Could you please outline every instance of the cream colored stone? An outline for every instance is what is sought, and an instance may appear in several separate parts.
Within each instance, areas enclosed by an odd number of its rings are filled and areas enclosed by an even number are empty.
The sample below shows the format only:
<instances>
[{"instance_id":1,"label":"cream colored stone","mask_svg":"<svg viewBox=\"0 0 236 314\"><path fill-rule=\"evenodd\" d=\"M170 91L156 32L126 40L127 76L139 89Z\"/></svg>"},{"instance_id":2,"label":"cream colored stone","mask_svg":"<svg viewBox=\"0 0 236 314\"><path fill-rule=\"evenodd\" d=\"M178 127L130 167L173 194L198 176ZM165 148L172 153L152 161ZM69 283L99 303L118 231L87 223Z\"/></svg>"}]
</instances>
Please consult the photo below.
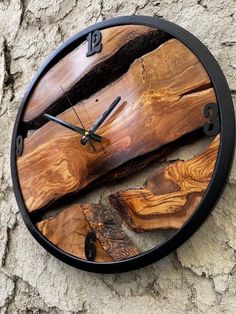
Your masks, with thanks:
<instances>
[{"instance_id":1,"label":"cream colored stone","mask_svg":"<svg viewBox=\"0 0 236 314\"><path fill-rule=\"evenodd\" d=\"M10 301L14 293L14 281L9 278L1 271L0 272L0 307L0 311L6 307L8 301Z\"/></svg>"}]
</instances>

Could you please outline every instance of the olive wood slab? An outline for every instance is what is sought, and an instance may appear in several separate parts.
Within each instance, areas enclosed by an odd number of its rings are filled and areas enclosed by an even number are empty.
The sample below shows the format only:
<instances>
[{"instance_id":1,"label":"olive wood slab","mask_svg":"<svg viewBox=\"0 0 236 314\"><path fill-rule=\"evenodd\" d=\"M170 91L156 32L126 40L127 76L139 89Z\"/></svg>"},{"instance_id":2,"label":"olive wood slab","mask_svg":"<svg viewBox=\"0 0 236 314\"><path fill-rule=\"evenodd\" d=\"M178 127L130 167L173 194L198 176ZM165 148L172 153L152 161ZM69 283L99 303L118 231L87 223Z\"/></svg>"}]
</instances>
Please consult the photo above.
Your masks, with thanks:
<instances>
[{"instance_id":1,"label":"olive wood slab","mask_svg":"<svg viewBox=\"0 0 236 314\"><path fill-rule=\"evenodd\" d=\"M108 197L112 206L117 209L131 229L138 232L155 230L159 229L180 228L193 212L201 201L203 193L205 192L211 179L214 170L220 143L220 135L217 135L207 148L197 156L190 160L186 161L177 161L168 166L161 169L147 179L146 183L141 187L124 189Z\"/></svg>"},{"instance_id":2,"label":"olive wood slab","mask_svg":"<svg viewBox=\"0 0 236 314\"><path fill-rule=\"evenodd\" d=\"M82 205L73 205L63 210L57 215L51 218L43 220L37 224L37 227L44 236L56 246L68 253L81 258L86 259L85 252L85 239L88 233L92 231L96 233L96 237L97 239L95 243L96 251L96 255L95 262L108 262L122 260L139 254L139 251L132 243L112 217L109 211L99 205L93 204L84 204Z\"/></svg>"}]
</instances>

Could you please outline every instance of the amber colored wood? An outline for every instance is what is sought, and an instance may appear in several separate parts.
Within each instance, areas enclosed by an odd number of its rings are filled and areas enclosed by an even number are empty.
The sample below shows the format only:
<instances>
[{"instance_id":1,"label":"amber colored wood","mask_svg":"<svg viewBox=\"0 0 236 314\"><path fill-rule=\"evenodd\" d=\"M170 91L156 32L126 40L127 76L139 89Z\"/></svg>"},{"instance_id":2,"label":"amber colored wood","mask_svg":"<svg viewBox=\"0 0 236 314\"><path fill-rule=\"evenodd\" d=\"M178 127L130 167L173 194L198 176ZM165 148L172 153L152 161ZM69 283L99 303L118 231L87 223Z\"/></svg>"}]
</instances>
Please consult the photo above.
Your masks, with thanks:
<instances>
[{"instance_id":1,"label":"amber colored wood","mask_svg":"<svg viewBox=\"0 0 236 314\"><path fill-rule=\"evenodd\" d=\"M127 73L118 80L84 101L79 103L76 108L86 128L90 127L97 117L104 112L117 95L121 96L122 100L115 110L99 129L97 133L103 137L102 143L95 143L96 153L91 149L90 145L82 146L80 142L80 135L52 122L46 124L25 140L23 154L17 161L19 180L25 203L29 211L32 212L63 196L77 192L112 169L117 167L134 158L155 150L164 145L172 142L186 134L202 127L206 120L203 114L203 108L207 103L216 101L214 89L210 87L210 80L205 70L195 55L178 40L173 39L168 41L152 52L145 55L134 62ZM72 110L68 109L57 117L78 125L77 117Z\"/></svg>"},{"instance_id":2,"label":"amber colored wood","mask_svg":"<svg viewBox=\"0 0 236 314\"><path fill-rule=\"evenodd\" d=\"M99 205L91 204L85 204L81 205L73 205L62 211L54 217L42 221L37 224L37 227L45 237L58 247L68 253L81 258L86 259L85 252L85 239L88 232L95 231L97 239L95 244L96 248L96 262L106 262L122 260L133 256L139 254L138 250L132 243L112 217L108 210Z\"/></svg>"},{"instance_id":3,"label":"amber colored wood","mask_svg":"<svg viewBox=\"0 0 236 314\"><path fill-rule=\"evenodd\" d=\"M152 151L144 155L135 158L110 171L104 176L100 178L94 183L99 185L103 184L107 184L114 183L121 179L137 173L146 167L153 162L165 162L167 157L177 149L182 146L200 139L203 135L203 130L199 130L194 131L183 136L175 141L161 147L154 151Z\"/></svg>"},{"instance_id":4,"label":"amber colored wood","mask_svg":"<svg viewBox=\"0 0 236 314\"><path fill-rule=\"evenodd\" d=\"M202 153L190 160L186 161L177 161L168 166L161 169L147 179L146 183L140 188L131 188L123 190L109 196L110 203L118 210L131 229L139 232L159 229L176 228L180 228L193 212L201 200L203 194L207 188L212 176L216 161L220 142L220 137L218 134L211 143Z\"/></svg>"},{"instance_id":5,"label":"amber colored wood","mask_svg":"<svg viewBox=\"0 0 236 314\"><path fill-rule=\"evenodd\" d=\"M111 80L119 74L121 65L127 67L132 60L139 56L140 52L146 50L147 42L150 47L158 45L167 35L161 32L148 27L133 25L126 25L117 27L109 28L101 31L102 35L102 51L89 57L85 57L89 46L87 40L62 59L47 72L41 79L37 85L29 101L23 117L23 121L32 123L32 120L39 118L44 112L49 110L57 101L61 100L60 105L57 106L56 111L58 113L62 112L63 104L62 102L63 92L61 85L65 91L69 93L71 100L73 99L73 88L77 87L77 97L85 96L100 84L108 76ZM68 109L68 103L66 99L65 100Z\"/></svg>"}]
</instances>

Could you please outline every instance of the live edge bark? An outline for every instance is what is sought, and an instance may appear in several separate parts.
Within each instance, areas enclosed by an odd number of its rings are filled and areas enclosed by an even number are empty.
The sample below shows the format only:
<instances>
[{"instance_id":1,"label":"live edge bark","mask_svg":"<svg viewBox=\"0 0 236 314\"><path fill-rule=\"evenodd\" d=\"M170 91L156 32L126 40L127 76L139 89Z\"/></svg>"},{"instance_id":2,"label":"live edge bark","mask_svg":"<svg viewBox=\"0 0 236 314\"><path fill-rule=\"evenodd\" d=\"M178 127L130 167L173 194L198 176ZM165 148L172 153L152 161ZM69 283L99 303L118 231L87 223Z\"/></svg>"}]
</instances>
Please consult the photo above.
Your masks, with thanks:
<instances>
[{"instance_id":1,"label":"live edge bark","mask_svg":"<svg viewBox=\"0 0 236 314\"><path fill-rule=\"evenodd\" d=\"M73 255L86 259L85 252L85 238L89 232L94 231L97 239L95 243L96 249L96 262L106 262L122 260L133 256L139 254L139 250L135 247L113 218L109 210L97 204L86 204L80 205L74 204L61 212L54 217L50 218L38 223L37 226L44 236L59 248Z\"/></svg>"}]
</instances>

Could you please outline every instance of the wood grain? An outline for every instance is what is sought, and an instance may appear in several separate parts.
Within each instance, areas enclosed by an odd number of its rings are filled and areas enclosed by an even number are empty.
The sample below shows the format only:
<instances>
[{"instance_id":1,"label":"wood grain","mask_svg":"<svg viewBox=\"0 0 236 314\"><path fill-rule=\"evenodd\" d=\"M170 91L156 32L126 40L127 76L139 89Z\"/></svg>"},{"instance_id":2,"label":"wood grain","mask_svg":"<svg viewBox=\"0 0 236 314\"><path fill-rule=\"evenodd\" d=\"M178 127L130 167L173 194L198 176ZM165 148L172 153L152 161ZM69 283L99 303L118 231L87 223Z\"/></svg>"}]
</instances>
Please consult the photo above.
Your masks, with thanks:
<instances>
[{"instance_id":1,"label":"wood grain","mask_svg":"<svg viewBox=\"0 0 236 314\"><path fill-rule=\"evenodd\" d=\"M143 169L153 162L165 162L168 156L173 153L181 147L187 145L191 142L193 143L203 137L204 133L202 129L197 129L199 130L194 131L183 136L178 139L159 148L144 155L139 156L131 160L130 160L116 168L110 171L93 183L98 185L114 183L126 177L136 174Z\"/></svg>"},{"instance_id":2,"label":"wood grain","mask_svg":"<svg viewBox=\"0 0 236 314\"><path fill-rule=\"evenodd\" d=\"M122 74L126 72L130 64L137 58L155 48L168 38L169 36L160 31L147 27L135 25L128 25L110 28L101 31L103 48L101 52L90 57L86 57L88 46L87 40L85 41L70 53L68 54L49 70L39 81L31 96L26 108L23 119L31 127L39 127L44 121L42 115L45 111L58 114L67 109L69 105L60 86L67 92L72 102L77 99L81 99L86 98Z\"/></svg>"},{"instance_id":3,"label":"wood grain","mask_svg":"<svg viewBox=\"0 0 236 314\"><path fill-rule=\"evenodd\" d=\"M112 217L108 210L99 205L91 204L84 204L82 205L73 205L65 209L54 217L42 221L37 224L37 227L44 236L55 245L66 252L81 258L86 259L85 252L85 239L87 234L92 231L96 232L97 239L95 244L96 248L96 262L108 262L122 260L133 256L139 254L138 250L132 243Z\"/></svg>"},{"instance_id":4,"label":"wood grain","mask_svg":"<svg viewBox=\"0 0 236 314\"><path fill-rule=\"evenodd\" d=\"M81 136L52 122L48 123L25 140L23 155L17 161L20 184L26 206L30 213L61 197L78 191L109 171L134 158L155 150L168 143L172 142L186 134L200 128L206 122L203 113L203 108L207 103L216 101L214 89L210 87L210 80L205 70L195 55L179 41L174 39L168 41L152 52L145 55L134 62L127 73L118 80L84 101L79 103L76 108L86 128L90 127L97 117L106 109L116 96L121 96L122 100L118 107L101 127L97 133L103 137L102 143L96 143L96 152L93 152L89 145L83 146L79 144ZM68 109L57 117L78 125L77 118L72 110Z\"/></svg>"},{"instance_id":5,"label":"wood grain","mask_svg":"<svg viewBox=\"0 0 236 314\"><path fill-rule=\"evenodd\" d=\"M193 212L201 201L203 193L205 192L211 179L215 166L221 137L217 135L210 145L200 154L192 159L187 161L177 161L168 166L161 169L147 179L146 183L140 188L131 188L123 190L109 196L110 203L118 210L131 229L138 232L160 229L175 228L180 228Z\"/></svg>"}]
</instances>

